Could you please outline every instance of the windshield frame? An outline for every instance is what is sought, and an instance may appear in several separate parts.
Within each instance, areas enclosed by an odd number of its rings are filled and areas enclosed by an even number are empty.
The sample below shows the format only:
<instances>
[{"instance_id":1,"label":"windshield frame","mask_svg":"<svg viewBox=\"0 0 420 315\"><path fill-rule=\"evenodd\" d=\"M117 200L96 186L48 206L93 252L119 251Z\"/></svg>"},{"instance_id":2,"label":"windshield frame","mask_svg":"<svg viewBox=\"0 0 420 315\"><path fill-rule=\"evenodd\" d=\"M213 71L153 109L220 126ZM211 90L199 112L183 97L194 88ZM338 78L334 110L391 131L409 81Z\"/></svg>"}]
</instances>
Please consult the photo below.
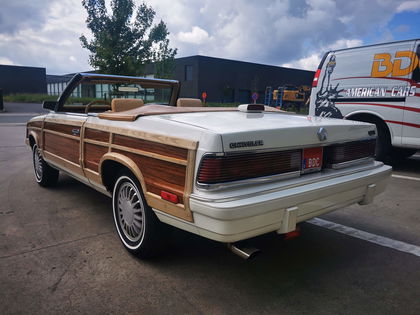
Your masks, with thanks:
<instances>
[{"instance_id":1,"label":"windshield frame","mask_svg":"<svg viewBox=\"0 0 420 315\"><path fill-rule=\"evenodd\" d=\"M55 110L57 112L66 112L66 109L63 108L67 100L71 95L74 89L79 85L85 83L94 83L96 82L104 84L122 83L127 84L133 84L146 85L151 88L155 87L158 88L170 88L171 93L168 106L176 106L176 102L179 92L179 82L175 80L155 79L150 78L126 76L89 73L77 73L69 82L64 90L57 100L57 104Z\"/></svg>"}]
</instances>

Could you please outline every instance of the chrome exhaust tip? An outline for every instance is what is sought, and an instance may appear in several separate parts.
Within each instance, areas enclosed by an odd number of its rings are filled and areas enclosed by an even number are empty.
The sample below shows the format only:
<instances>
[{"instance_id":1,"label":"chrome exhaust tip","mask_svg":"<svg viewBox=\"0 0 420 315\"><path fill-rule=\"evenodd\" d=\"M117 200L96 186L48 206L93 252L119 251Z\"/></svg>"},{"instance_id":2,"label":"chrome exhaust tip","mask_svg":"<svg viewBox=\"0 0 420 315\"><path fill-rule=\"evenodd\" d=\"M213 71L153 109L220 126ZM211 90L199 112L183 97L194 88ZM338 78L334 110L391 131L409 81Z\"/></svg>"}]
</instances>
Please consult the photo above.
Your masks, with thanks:
<instances>
[{"instance_id":1,"label":"chrome exhaust tip","mask_svg":"<svg viewBox=\"0 0 420 315\"><path fill-rule=\"evenodd\" d=\"M246 260L247 260L256 256L260 251L259 249L252 247L246 246L248 247L239 247L239 245L232 243L227 243L227 246L230 251L242 258Z\"/></svg>"}]
</instances>

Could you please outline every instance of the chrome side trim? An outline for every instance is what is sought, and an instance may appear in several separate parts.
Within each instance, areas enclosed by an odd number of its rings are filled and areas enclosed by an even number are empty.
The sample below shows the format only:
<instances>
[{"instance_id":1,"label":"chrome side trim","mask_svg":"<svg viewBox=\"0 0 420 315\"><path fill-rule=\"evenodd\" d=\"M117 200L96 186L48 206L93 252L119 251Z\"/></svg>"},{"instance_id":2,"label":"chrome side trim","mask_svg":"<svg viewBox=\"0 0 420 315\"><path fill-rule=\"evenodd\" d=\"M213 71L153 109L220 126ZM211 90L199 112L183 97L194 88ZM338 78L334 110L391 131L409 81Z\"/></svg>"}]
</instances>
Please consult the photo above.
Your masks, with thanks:
<instances>
[{"instance_id":1,"label":"chrome side trim","mask_svg":"<svg viewBox=\"0 0 420 315\"><path fill-rule=\"evenodd\" d=\"M285 179L296 178L300 176L300 170L298 171L290 172L281 174L247 179L235 181L213 184L204 184L197 181L196 185L199 190L213 191L228 188L234 188L240 186L255 184L259 184L271 182Z\"/></svg>"},{"instance_id":2,"label":"chrome side trim","mask_svg":"<svg viewBox=\"0 0 420 315\"><path fill-rule=\"evenodd\" d=\"M370 163L375 160L374 159L373 157L367 157L359 159L355 160L352 160L344 162L333 164L329 164L328 163L327 168L336 169L340 169L352 166L368 163Z\"/></svg>"}]
</instances>

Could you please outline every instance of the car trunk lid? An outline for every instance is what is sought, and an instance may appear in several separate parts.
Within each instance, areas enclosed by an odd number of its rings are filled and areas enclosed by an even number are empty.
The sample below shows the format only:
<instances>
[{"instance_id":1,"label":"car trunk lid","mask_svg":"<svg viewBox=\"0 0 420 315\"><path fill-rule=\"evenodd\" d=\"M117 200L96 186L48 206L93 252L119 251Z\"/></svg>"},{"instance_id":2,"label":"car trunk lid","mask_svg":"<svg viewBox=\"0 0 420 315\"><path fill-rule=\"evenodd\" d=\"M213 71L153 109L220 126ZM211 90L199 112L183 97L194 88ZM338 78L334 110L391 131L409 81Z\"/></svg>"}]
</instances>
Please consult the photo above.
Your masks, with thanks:
<instances>
[{"instance_id":1,"label":"car trunk lid","mask_svg":"<svg viewBox=\"0 0 420 315\"><path fill-rule=\"evenodd\" d=\"M358 122L324 118L320 117L305 116L280 113L254 113L232 112L224 112L221 116L220 113L195 113L168 115L164 118L177 122L190 125L207 130L211 132L220 134L223 144L223 152L229 152L246 151L253 150L304 147L326 145L333 143L345 142L367 138L371 138L375 136L375 125Z\"/></svg>"}]
</instances>

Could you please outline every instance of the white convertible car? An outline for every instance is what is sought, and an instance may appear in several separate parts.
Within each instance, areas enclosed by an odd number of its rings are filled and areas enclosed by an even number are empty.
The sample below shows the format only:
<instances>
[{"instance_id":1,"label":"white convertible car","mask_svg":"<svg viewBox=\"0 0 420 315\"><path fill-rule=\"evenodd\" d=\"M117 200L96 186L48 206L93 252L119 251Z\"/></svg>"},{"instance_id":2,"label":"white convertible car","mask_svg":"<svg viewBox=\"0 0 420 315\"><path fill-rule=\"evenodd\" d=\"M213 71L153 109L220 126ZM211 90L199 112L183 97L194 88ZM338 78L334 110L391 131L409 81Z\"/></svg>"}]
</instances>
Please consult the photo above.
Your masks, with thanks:
<instances>
[{"instance_id":1,"label":"white convertible car","mask_svg":"<svg viewBox=\"0 0 420 315\"><path fill-rule=\"evenodd\" d=\"M293 115L259 104L247 104L232 108L217 108L203 107L200 100L178 98L180 84L176 81L93 74L77 74L56 102L44 102L44 107L51 110L49 114L33 118L28 122L26 143L32 147L36 182L45 187L57 183L59 171L68 174L112 198L115 226L123 245L132 253L145 257L155 254L166 229L162 222L204 237L229 244L273 231L281 234L294 231L298 222L356 203L365 204L372 202L374 196L384 191L392 168L374 160L376 133L375 125L360 122Z\"/></svg>"}]
</instances>

